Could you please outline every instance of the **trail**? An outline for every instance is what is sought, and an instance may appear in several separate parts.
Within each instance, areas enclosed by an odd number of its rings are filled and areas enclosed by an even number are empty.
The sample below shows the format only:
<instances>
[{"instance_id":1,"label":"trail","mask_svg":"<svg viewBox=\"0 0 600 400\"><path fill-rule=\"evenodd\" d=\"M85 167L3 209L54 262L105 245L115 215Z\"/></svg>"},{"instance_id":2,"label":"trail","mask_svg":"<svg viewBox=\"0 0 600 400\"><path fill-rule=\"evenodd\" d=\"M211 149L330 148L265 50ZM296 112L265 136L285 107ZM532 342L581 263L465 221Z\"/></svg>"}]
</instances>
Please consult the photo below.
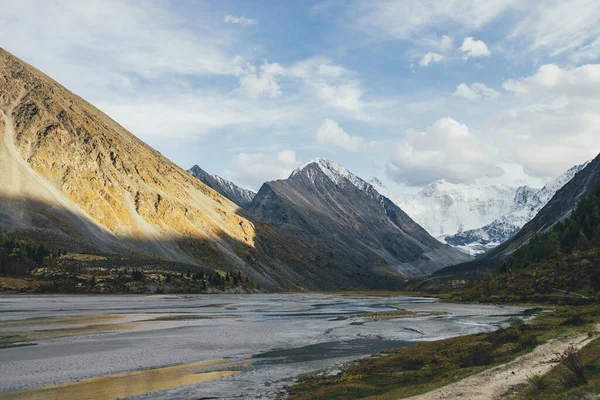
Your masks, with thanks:
<instances>
[{"instance_id":1,"label":"trail","mask_svg":"<svg viewBox=\"0 0 600 400\"><path fill-rule=\"evenodd\" d=\"M555 339L537 347L533 351L518 358L508 363L497 366L449 385L421 395L410 397L409 400L431 400L454 399L478 400L503 399L510 395L517 386L528 382L526 377L536 373L542 375L548 372L557 364L557 354L563 352L568 346L572 344L579 349L583 347L592 340L587 335L584 334ZM600 331L600 325L596 325L596 331Z\"/></svg>"}]
</instances>

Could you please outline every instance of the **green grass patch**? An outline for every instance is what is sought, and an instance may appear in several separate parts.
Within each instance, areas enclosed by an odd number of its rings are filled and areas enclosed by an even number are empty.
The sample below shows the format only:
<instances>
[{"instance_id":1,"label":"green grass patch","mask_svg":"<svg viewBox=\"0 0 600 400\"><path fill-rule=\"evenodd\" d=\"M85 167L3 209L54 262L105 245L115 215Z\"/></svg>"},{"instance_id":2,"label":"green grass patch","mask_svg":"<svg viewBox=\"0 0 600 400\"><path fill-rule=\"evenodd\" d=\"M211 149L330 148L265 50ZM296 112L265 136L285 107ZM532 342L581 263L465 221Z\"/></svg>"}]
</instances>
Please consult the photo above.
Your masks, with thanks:
<instances>
[{"instance_id":1,"label":"green grass patch","mask_svg":"<svg viewBox=\"0 0 600 400\"><path fill-rule=\"evenodd\" d=\"M519 391L514 397L516 399L538 400L583 399L594 398L600 394L600 338L596 338L591 342L579 351L577 357L579 357L585 379L585 383L578 381L571 370L561 363L552 369L548 374L541 376L530 377L528 384Z\"/></svg>"},{"instance_id":2,"label":"green grass patch","mask_svg":"<svg viewBox=\"0 0 600 400\"><path fill-rule=\"evenodd\" d=\"M516 324L508 328L489 333L476 334L438 341L422 343L399 349L378 354L349 364L336 377L320 374L303 377L298 383L287 389L291 399L302 400L329 399L358 399L368 397L398 399L420 394L451 383L496 365L508 362L520 355L530 351L539 344L557 336L569 332L591 330L590 322L580 325L570 323L582 321L596 321L600 319L600 306L586 306L584 307L565 307L538 314L532 324Z\"/></svg>"}]
</instances>

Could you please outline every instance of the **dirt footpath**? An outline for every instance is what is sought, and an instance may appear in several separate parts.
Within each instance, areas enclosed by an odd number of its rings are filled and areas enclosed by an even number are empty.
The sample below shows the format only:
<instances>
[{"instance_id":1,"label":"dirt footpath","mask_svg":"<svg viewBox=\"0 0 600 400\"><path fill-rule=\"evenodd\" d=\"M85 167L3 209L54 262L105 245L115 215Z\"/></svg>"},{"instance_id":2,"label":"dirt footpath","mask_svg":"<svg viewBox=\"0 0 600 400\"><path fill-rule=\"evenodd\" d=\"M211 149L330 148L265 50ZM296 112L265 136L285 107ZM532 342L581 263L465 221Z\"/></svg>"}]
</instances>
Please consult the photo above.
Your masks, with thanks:
<instances>
[{"instance_id":1,"label":"dirt footpath","mask_svg":"<svg viewBox=\"0 0 600 400\"><path fill-rule=\"evenodd\" d=\"M537 347L533 351L505 364L497 366L449 385L421 395L410 397L409 400L429 400L452 399L478 400L501 399L506 398L517 386L527 382L527 376L534 374L545 374L557 364L557 353L561 353L571 344L580 349L592 340L586 334L555 339ZM595 328L600 331L600 324Z\"/></svg>"}]
</instances>

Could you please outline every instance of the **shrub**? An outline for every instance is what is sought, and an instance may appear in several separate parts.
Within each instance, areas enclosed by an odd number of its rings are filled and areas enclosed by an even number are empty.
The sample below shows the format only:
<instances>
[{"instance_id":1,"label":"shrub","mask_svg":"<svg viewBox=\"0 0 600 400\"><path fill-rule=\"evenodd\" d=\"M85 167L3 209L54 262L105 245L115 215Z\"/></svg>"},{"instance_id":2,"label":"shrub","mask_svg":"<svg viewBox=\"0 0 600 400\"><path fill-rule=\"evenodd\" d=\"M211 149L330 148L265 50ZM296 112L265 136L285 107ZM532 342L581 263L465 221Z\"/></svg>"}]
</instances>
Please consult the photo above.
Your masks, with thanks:
<instances>
[{"instance_id":1,"label":"shrub","mask_svg":"<svg viewBox=\"0 0 600 400\"><path fill-rule=\"evenodd\" d=\"M543 375L538 374L534 373L535 374L529 375L527 376L527 380L530 386L531 390L535 392L535 393L543 391L547 386L547 383Z\"/></svg>"},{"instance_id":2,"label":"shrub","mask_svg":"<svg viewBox=\"0 0 600 400\"><path fill-rule=\"evenodd\" d=\"M584 325L589 322L589 321L584 318L580 315L578 313L567 318L562 324L562 325L567 326L580 326Z\"/></svg>"},{"instance_id":3,"label":"shrub","mask_svg":"<svg viewBox=\"0 0 600 400\"><path fill-rule=\"evenodd\" d=\"M538 344L538 342L536 336L531 334L529 334L521 337L518 342L518 345L521 350L535 348Z\"/></svg>"},{"instance_id":4,"label":"shrub","mask_svg":"<svg viewBox=\"0 0 600 400\"><path fill-rule=\"evenodd\" d=\"M561 383L566 387L576 387L587 383L584 370L584 366L579 352L575 346L570 345L559 356L560 363L567 369L561 376Z\"/></svg>"},{"instance_id":5,"label":"shrub","mask_svg":"<svg viewBox=\"0 0 600 400\"><path fill-rule=\"evenodd\" d=\"M461 367L468 367L481 366L489 364L493 361L493 350L492 346L488 343L478 343L470 348L467 354L463 359Z\"/></svg>"}]
</instances>

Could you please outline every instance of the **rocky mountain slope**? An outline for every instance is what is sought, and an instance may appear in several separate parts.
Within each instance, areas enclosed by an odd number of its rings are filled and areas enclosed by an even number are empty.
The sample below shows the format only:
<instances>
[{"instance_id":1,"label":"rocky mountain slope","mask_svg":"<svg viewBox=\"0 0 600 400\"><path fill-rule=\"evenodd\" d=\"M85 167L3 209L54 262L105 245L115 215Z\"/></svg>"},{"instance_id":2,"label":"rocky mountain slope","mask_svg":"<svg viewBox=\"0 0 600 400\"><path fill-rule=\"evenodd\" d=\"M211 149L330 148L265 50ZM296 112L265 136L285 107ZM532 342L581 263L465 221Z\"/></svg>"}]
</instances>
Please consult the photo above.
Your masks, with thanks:
<instances>
[{"instance_id":1,"label":"rocky mountain slope","mask_svg":"<svg viewBox=\"0 0 600 400\"><path fill-rule=\"evenodd\" d=\"M370 200L368 213L344 212L348 220L343 221L340 207L304 219L308 230L281 224L273 225L249 213L161 155L93 106L36 69L0 48L0 169L3 173L0 183L0 230L13 237L28 238L49 247L85 255L78 258L82 264L91 255L101 255L103 266L112 268L151 265L157 268L180 265L179 269L238 271L267 289L320 289L396 287L402 277L397 271L421 274L464 259L461 255L434 240L397 208L371 192L368 183L351 194ZM295 200L325 206L323 199L332 199L350 209L356 207L339 196L339 186L329 184L330 193L322 192ZM268 183L258 203L254 198L252 207L262 210L256 214L267 217L276 215L279 205L275 196L274 209L267 213L265 196L272 187ZM356 234L363 227L381 227L380 220L388 226L384 233ZM335 228L318 229L329 222L324 216L337 212ZM323 237L324 231L336 235ZM287 210L296 215L293 207Z\"/></svg>"},{"instance_id":2,"label":"rocky mountain slope","mask_svg":"<svg viewBox=\"0 0 600 400\"><path fill-rule=\"evenodd\" d=\"M231 182L217 175L213 175L209 174L203 170L197 165L195 165L187 172L197 178L205 184L243 208L245 208L249 206L256 194L255 192L249 189L242 188Z\"/></svg>"},{"instance_id":3,"label":"rocky mountain slope","mask_svg":"<svg viewBox=\"0 0 600 400\"><path fill-rule=\"evenodd\" d=\"M245 266L242 255L255 247L256 232L253 223L238 214L235 205L181 169L131 134L93 106L48 77L5 51L0 49L0 106L4 128L1 156L3 169L7 174L0 184L0 228L18 230L44 240L56 240L65 248L111 254L139 254L193 264L207 263L230 268Z\"/></svg>"},{"instance_id":4,"label":"rocky mountain slope","mask_svg":"<svg viewBox=\"0 0 600 400\"><path fill-rule=\"evenodd\" d=\"M482 273L483 269L500 265L518 249L531 241L534 236L547 231L558 222L568 218L580 200L590 193L600 181L600 155L589 163L559 190L555 194L533 219L527 223L523 227L514 237L468 263L445 268L436 274L442 275L447 274L462 276L477 273Z\"/></svg>"},{"instance_id":5,"label":"rocky mountain slope","mask_svg":"<svg viewBox=\"0 0 600 400\"><path fill-rule=\"evenodd\" d=\"M329 282L318 277L306 278L301 274L309 268L312 249L308 249L302 254L295 252L297 243L291 243L269 225L242 212L238 206L183 170L138 139L96 108L39 71L0 48L0 131L2 135L0 146L0 170L4 171L0 184L0 229L16 237L30 238L39 243L76 253L97 254L107 257L106 264L112 267L138 265L137 261L176 263L193 267L240 271L266 288L329 288L344 280Z\"/></svg>"},{"instance_id":6,"label":"rocky mountain slope","mask_svg":"<svg viewBox=\"0 0 600 400\"><path fill-rule=\"evenodd\" d=\"M288 179L264 183L249 208L252 213L276 226L287 235L318 246L320 255L331 254L351 274L365 275L370 274L401 274L405 276L416 276L432 272L444 265L448 265L466 260L468 256L453 248L443 244L432 237L391 201L377 192L373 186L337 164L324 159L315 159L295 170ZM322 269L327 270L333 266L322 260Z\"/></svg>"},{"instance_id":7,"label":"rocky mountain slope","mask_svg":"<svg viewBox=\"0 0 600 400\"><path fill-rule=\"evenodd\" d=\"M543 208L556 192L568 182L588 164L587 163L573 167L555 179L549 182L542 189L536 189L525 186L518 188L515 194L511 211L490 223L480 228L459 232L444 238L445 242L458 247L472 254L480 254L506 241L518 233L521 228L528 222Z\"/></svg>"}]
</instances>

